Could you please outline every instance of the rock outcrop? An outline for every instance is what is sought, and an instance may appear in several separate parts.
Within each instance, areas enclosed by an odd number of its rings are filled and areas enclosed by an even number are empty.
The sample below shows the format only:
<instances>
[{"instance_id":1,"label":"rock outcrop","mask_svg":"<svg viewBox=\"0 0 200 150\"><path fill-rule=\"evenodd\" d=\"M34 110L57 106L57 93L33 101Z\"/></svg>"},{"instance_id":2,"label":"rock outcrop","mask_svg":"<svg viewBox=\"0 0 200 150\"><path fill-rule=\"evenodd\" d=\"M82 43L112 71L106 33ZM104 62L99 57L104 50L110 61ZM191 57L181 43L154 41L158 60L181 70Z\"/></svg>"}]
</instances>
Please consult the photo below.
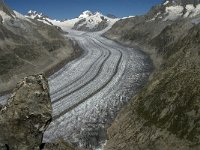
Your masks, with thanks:
<instances>
[{"instance_id":1,"label":"rock outcrop","mask_svg":"<svg viewBox=\"0 0 200 150\"><path fill-rule=\"evenodd\" d=\"M23 82L19 82L12 95L9 99L7 105L3 107L0 113L0 143L1 149L22 150L39 150L42 143L43 134L50 122L52 118L51 113L52 115L52 108L49 94L48 90L48 85L47 81L43 75L35 75L24 78Z\"/></svg>"},{"instance_id":2,"label":"rock outcrop","mask_svg":"<svg viewBox=\"0 0 200 150\"><path fill-rule=\"evenodd\" d=\"M60 142L53 143L49 143L45 144L43 150L83 150L85 149L80 149L76 148L68 143L62 140L58 141Z\"/></svg>"}]
</instances>

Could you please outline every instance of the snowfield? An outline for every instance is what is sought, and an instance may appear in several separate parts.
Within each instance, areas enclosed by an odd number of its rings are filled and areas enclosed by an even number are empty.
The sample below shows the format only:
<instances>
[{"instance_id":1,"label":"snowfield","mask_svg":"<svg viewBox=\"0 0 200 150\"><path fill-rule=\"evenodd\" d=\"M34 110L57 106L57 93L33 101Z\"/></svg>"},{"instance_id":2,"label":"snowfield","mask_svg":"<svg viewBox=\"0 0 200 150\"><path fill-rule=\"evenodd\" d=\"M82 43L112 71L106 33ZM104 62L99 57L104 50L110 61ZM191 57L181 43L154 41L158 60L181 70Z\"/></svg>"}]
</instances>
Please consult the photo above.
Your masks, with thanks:
<instances>
[{"instance_id":1,"label":"snowfield","mask_svg":"<svg viewBox=\"0 0 200 150\"><path fill-rule=\"evenodd\" d=\"M0 10L0 15L2 18L2 22L6 22L4 21L7 20L11 19L11 16L7 15L4 11Z\"/></svg>"}]
</instances>

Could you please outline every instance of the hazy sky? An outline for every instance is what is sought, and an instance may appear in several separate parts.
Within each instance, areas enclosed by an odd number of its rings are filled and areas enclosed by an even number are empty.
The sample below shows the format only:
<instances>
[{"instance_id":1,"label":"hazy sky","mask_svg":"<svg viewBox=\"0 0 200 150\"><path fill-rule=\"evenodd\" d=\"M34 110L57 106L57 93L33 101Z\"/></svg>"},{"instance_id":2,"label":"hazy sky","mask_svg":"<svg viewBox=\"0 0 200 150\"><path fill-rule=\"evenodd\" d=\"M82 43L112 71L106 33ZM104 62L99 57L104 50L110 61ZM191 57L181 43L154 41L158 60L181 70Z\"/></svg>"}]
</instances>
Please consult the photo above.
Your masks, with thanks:
<instances>
[{"instance_id":1,"label":"hazy sky","mask_svg":"<svg viewBox=\"0 0 200 150\"><path fill-rule=\"evenodd\" d=\"M106 15L107 14L113 14L119 17L134 15L139 15L143 14L149 10L152 6L163 1L164 0L4 0L10 7L19 12L23 14L25 14L30 10L35 10L39 12L42 12L52 18L57 19L68 19L73 18L79 16L79 14L85 10L98 11L99 11Z\"/></svg>"}]
</instances>

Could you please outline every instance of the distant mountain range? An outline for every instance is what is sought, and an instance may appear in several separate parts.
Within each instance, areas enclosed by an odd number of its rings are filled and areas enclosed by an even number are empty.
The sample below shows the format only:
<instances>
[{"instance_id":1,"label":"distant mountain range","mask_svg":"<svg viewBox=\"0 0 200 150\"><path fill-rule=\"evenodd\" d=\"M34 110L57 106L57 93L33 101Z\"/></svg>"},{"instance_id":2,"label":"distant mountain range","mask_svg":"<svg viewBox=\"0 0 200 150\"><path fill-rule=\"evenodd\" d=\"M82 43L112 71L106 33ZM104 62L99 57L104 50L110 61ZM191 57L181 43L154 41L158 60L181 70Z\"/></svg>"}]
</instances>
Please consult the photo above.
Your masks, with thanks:
<instances>
[{"instance_id":1,"label":"distant mountain range","mask_svg":"<svg viewBox=\"0 0 200 150\"><path fill-rule=\"evenodd\" d=\"M92 13L91 11L84 11L79 17L72 19L62 21L50 19L48 16L42 14L35 11L31 11L31 9L26 16L28 18L34 19L38 21L40 21L49 25L55 25L60 27L64 29L67 28L84 31L99 31L104 29L108 26L112 24L118 20L118 18L117 18L113 15L106 16L102 14L99 12Z\"/></svg>"}]
</instances>

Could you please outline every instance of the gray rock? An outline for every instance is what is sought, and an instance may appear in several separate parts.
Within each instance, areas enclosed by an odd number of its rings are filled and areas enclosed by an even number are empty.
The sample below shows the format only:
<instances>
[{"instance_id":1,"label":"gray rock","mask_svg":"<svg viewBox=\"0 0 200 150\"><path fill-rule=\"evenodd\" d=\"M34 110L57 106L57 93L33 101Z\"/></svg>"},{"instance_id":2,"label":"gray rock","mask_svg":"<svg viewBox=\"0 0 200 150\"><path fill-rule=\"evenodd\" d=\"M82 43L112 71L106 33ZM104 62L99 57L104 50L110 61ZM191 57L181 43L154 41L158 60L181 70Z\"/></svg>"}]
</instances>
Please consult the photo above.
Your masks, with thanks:
<instances>
[{"instance_id":1,"label":"gray rock","mask_svg":"<svg viewBox=\"0 0 200 150\"><path fill-rule=\"evenodd\" d=\"M82 149L78 149L69 144L68 143L61 140L62 141L60 141L56 143L49 143L45 144L43 150L84 150Z\"/></svg>"},{"instance_id":2,"label":"gray rock","mask_svg":"<svg viewBox=\"0 0 200 150\"><path fill-rule=\"evenodd\" d=\"M35 75L24 78L23 82L19 82L12 95L9 99L7 105L3 107L3 108L0 112L0 145L2 148L6 146L8 148L12 150L38 150L42 142L42 138L44 132L48 126L52 118L51 113L52 115L52 108L49 94L48 90L48 85L47 81L43 75Z\"/></svg>"}]
</instances>

